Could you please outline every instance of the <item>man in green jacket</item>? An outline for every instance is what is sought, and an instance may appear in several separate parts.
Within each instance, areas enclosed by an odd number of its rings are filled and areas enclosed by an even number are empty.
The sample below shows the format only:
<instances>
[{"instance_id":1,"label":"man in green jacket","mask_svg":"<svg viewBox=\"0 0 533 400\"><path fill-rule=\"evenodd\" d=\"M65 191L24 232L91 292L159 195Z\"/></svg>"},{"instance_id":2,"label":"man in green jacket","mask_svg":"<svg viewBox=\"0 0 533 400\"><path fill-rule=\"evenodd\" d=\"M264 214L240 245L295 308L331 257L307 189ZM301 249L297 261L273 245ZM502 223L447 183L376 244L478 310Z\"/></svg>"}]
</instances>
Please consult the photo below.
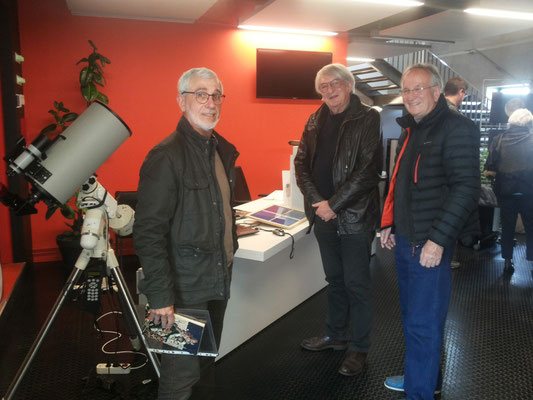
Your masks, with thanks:
<instances>
[{"instance_id":1,"label":"man in green jacket","mask_svg":"<svg viewBox=\"0 0 533 400\"><path fill-rule=\"evenodd\" d=\"M175 131L150 151L141 167L134 230L134 248L143 269L144 278L140 283L140 289L148 297L150 319L166 328L174 323L174 307L208 310L212 321L216 342L220 344L224 315L230 292L232 260L238 245L232 209L235 163L238 153L234 146L213 130L219 119L224 96L221 82L213 71L203 68L195 68L184 73L178 83L178 104L183 114ZM212 398L213 392L198 394L200 375L213 360L202 358L202 366L197 356L179 356L162 354L158 399L190 399L195 385L195 398Z\"/></svg>"}]
</instances>

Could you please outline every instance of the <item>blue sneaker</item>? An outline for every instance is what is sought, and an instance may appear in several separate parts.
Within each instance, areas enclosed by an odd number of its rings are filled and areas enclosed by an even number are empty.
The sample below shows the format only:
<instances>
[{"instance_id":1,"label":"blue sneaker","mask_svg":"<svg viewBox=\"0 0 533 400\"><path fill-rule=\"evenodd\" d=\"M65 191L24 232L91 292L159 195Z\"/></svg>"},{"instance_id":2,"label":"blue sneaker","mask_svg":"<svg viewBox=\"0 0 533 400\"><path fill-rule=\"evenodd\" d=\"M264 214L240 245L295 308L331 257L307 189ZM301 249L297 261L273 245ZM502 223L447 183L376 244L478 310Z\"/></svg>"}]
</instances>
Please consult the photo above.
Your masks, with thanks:
<instances>
[{"instance_id":1,"label":"blue sneaker","mask_svg":"<svg viewBox=\"0 0 533 400\"><path fill-rule=\"evenodd\" d=\"M404 392L404 377L403 375L401 376L397 376L387 377L384 383L385 387L391 390L400 392ZM441 393L441 388L437 388L434 393L437 394Z\"/></svg>"}]
</instances>

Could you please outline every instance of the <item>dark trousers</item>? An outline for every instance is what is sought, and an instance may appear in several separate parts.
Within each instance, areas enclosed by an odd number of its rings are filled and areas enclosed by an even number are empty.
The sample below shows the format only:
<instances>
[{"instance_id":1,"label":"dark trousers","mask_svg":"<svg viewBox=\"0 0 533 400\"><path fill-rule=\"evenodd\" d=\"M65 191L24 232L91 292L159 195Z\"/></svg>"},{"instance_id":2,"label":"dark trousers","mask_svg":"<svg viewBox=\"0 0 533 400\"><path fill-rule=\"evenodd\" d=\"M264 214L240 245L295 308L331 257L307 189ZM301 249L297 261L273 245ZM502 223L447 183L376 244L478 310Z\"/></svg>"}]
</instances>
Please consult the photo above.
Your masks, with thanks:
<instances>
[{"instance_id":1,"label":"dark trousers","mask_svg":"<svg viewBox=\"0 0 533 400\"><path fill-rule=\"evenodd\" d=\"M441 262L437 267L427 268L420 265L420 255L422 247L413 247L405 237L396 235L395 260L397 269L402 319L406 348L405 356L404 389L409 400L433 400L435 390L439 384L441 350L443 341L443 333L449 304L451 289L451 276L450 265L454 250L454 246L444 251Z\"/></svg>"},{"instance_id":2,"label":"dark trousers","mask_svg":"<svg viewBox=\"0 0 533 400\"><path fill-rule=\"evenodd\" d=\"M523 195L512 195L510 196L502 196L498 198L501 211L502 237L501 243L502 253L502 259L513 259L514 241L514 237L518 213L520 213L526 233L526 259L533 262L533 202L529 196Z\"/></svg>"},{"instance_id":3,"label":"dark trousers","mask_svg":"<svg viewBox=\"0 0 533 400\"><path fill-rule=\"evenodd\" d=\"M215 390L214 357L202 357L162 354L158 395L158 400L164 400L211 399L215 399L214 388ZM213 325L215 339L218 347L220 343L227 300L214 300L206 303L198 304L177 305L176 307L192 309L209 310L211 321Z\"/></svg>"},{"instance_id":4,"label":"dark trousers","mask_svg":"<svg viewBox=\"0 0 533 400\"><path fill-rule=\"evenodd\" d=\"M326 334L335 339L345 339L349 341L349 350L367 353L370 346L369 334L371 330L373 315L371 292L370 261L371 242L374 236L374 232L364 232L356 234L339 235L336 220L325 222L316 218L314 232L319 245L325 276L328 283L327 290L328 309L326 324Z\"/></svg>"}]
</instances>

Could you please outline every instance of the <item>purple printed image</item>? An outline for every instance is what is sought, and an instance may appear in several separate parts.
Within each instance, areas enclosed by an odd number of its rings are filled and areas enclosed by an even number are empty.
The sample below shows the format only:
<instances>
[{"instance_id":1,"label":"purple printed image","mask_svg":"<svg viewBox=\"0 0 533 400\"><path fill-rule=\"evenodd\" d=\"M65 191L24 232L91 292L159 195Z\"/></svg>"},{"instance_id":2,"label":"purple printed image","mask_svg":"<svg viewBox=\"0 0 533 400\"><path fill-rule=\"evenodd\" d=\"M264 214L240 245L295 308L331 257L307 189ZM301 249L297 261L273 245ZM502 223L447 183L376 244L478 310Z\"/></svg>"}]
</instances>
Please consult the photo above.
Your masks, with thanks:
<instances>
[{"instance_id":1,"label":"purple printed image","mask_svg":"<svg viewBox=\"0 0 533 400\"><path fill-rule=\"evenodd\" d=\"M275 218L270 221L273 223L274 223L282 225L286 227L289 227L298 222L297 220L290 218Z\"/></svg>"},{"instance_id":2,"label":"purple printed image","mask_svg":"<svg viewBox=\"0 0 533 400\"><path fill-rule=\"evenodd\" d=\"M301 211L294 210L290 210L290 211L286 213L287 216L292 217L299 220L305 217L305 213Z\"/></svg>"},{"instance_id":3,"label":"purple printed image","mask_svg":"<svg viewBox=\"0 0 533 400\"><path fill-rule=\"evenodd\" d=\"M264 209L267 211L280 215L286 214L291 211L289 210L291 209L284 207L275 205Z\"/></svg>"},{"instance_id":4,"label":"purple printed image","mask_svg":"<svg viewBox=\"0 0 533 400\"><path fill-rule=\"evenodd\" d=\"M257 218L263 219L269 221L276 217L276 215L267 211L263 210L264 211L260 211L253 214L254 217Z\"/></svg>"}]
</instances>

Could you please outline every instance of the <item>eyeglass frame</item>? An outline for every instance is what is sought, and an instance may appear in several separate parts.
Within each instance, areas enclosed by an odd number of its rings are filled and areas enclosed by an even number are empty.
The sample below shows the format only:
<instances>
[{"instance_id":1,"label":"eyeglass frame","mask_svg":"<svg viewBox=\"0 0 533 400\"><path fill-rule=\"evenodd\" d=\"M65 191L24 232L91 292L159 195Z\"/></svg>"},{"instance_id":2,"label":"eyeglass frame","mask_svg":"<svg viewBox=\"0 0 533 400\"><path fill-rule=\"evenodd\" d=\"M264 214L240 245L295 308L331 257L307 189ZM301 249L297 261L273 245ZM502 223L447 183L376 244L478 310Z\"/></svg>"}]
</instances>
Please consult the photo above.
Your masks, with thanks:
<instances>
[{"instance_id":1,"label":"eyeglass frame","mask_svg":"<svg viewBox=\"0 0 533 400\"><path fill-rule=\"evenodd\" d=\"M215 93L211 94L207 93L206 91L200 90L198 91L185 91L181 92L182 95L187 94L194 94L195 96L195 100L200 104L205 104L209 101L209 97L213 98L213 103L216 105L221 105L224 101L226 97L224 94ZM199 96L203 96L204 94L208 96L207 97L205 101L201 103ZM215 99L216 95L220 100L219 104Z\"/></svg>"},{"instance_id":2,"label":"eyeglass frame","mask_svg":"<svg viewBox=\"0 0 533 400\"><path fill-rule=\"evenodd\" d=\"M335 78L329 82L325 82L318 85L318 89L319 93L323 93L327 92L328 88L330 87L334 90L341 86L342 83L346 81L340 78Z\"/></svg>"},{"instance_id":3,"label":"eyeglass frame","mask_svg":"<svg viewBox=\"0 0 533 400\"><path fill-rule=\"evenodd\" d=\"M433 88L438 86L440 85L431 85L433 86L424 87L420 87L412 89L401 89L400 92L403 95L401 96L406 96L412 93L413 94L417 96L422 94L424 91L424 90Z\"/></svg>"}]
</instances>

